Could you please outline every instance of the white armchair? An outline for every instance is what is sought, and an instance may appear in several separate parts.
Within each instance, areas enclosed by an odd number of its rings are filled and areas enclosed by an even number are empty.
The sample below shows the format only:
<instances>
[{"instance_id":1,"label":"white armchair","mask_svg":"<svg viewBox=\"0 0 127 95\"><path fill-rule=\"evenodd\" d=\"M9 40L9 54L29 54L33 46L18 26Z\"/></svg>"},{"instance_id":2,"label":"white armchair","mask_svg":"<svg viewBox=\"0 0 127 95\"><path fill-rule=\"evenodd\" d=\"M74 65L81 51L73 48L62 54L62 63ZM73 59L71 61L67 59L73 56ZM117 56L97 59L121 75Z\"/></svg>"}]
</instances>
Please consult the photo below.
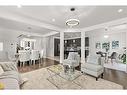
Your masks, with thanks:
<instances>
[{"instance_id":1,"label":"white armchair","mask_svg":"<svg viewBox=\"0 0 127 95\"><path fill-rule=\"evenodd\" d=\"M37 60L39 60L39 51L37 50L32 50L31 52L31 56L30 57L31 61L34 61L33 63L34 63L35 66L35 62ZM31 62L31 63L32 63L32 62Z\"/></svg>"},{"instance_id":2,"label":"white armchair","mask_svg":"<svg viewBox=\"0 0 127 95\"><path fill-rule=\"evenodd\" d=\"M82 72L93 76L97 78L95 79L98 80L99 76L103 77L104 67L103 66L104 60L99 56L95 55L92 55L88 56L87 62L83 64L81 64L81 70Z\"/></svg>"},{"instance_id":3,"label":"white armchair","mask_svg":"<svg viewBox=\"0 0 127 95\"><path fill-rule=\"evenodd\" d=\"M22 62L24 67L25 63L25 62L29 61L30 63L30 51L23 50L19 50L19 58L20 64ZM20 65L21 67L21 64Z\"/></svg>"},{"instance_id":4,"label":"white armchair","mask_svg":"<svg viewBox=\"0 0 127 95\"><path fill-rule=\"evenodd\" d=\"M74 73L75 67L79 66L80 61L80 57L78 53L76 52L70 52L68 56L68 58L63 61L63 66L66 68L67 65L71 71L72 69ZM66 73L66 70L65 71Z\"/></svg>"}]
</instances>

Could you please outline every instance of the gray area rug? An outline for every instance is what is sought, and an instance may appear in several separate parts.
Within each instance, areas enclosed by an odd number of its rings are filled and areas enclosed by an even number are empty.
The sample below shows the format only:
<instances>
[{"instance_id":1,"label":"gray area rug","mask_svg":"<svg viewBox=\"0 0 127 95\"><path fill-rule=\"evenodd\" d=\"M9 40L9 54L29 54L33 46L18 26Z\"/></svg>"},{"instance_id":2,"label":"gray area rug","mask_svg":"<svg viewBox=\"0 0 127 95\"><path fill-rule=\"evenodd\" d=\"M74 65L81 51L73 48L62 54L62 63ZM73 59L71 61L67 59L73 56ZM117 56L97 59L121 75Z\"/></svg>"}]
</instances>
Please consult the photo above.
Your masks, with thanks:
<instances>
[{"instance_id":1,"label":"gray area rug","mask_svg":"<svg viewBox=\"0 0 127 95\"><path fill-rule=\"evenodd\" d=\"M82 75L74 80L75 81L68 81L58 76L53 77L54 81L52 82L56 84L56 86L52 84L52 83L47 80L48 76L49 78L49 73L46 68L41 68L43 69L40 69L33 71L21 74L22 77L24 78L28 78L28 82L25 83L22 87L22 89L37 89L35 90L40 89L123 89L123 86L120 85L106 80L99 78L99 79L97 82L95 78L88 75Z\"/></svg>"}]
</instances>

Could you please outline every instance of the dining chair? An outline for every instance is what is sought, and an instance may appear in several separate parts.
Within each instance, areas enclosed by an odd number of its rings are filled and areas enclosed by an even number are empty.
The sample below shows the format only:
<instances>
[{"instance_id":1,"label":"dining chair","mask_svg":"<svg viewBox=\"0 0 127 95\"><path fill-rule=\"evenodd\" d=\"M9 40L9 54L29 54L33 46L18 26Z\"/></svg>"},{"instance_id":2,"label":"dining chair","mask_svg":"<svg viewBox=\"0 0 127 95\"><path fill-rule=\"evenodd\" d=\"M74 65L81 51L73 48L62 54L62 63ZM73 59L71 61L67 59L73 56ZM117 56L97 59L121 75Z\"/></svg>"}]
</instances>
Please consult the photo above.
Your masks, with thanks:
<instances>
[{"instance_id":1,"label":"dining chair","mask_svg":"<svg viewBox=\"0 0 127 95\"><path fill-rule=\"evenodd\" d=\"M36 60L39 60L39 51L37 50L31 50L31 56L30 54L31 64L33 63L35 65Z\"/></svg>"},{"instance_id":2,"label":"dining chair","mask_svg":"<svg viewBox=\"0 0 127 95\"><path fill-rule=\"evenodd\" d=\"M117 59L117 55L119 55L115 52L114 52L110 55L112 56L108 56L108 60L111 59L111 63L112 63L114 62L112 61Z\"/></svg>"},{"instance_id":3,"label":"dining chair","mask_svg":"<svg viewBox=\"0 0 127 95\"><path fill-rule=\"evenodd\" d=\"M26 62L30 62L30 51L23 50L19 50L19 59L20 63L24 63L23 64L23 68L24 67ZM21 68L21 64L20 65Z\"/></svg>"},{"instance_id":4,"label":"dining chair","mask_svg":"<svg viewBox=\"0 0 127 95\"><path fill-rule=\"evenodd\" d=\"M40 63L42 63L44 54L44 50L42 49L40 52Z\"/></svg>"}]
</instances>

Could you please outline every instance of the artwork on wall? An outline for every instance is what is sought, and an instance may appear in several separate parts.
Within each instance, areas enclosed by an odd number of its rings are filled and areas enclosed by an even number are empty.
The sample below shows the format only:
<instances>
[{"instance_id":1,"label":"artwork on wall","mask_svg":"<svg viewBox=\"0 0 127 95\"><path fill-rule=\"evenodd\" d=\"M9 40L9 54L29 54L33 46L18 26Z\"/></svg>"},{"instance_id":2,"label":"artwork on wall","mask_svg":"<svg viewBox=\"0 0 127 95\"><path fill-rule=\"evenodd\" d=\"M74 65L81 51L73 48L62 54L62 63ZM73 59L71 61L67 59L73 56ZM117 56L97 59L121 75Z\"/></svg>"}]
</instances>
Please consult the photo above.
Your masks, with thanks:
<instances>
[{"instance_id":1,"label":"artwork on wall","mask_svg":"<svg viewBox=\"0 0 127 95\"><path fill-rule=\"evenodd\" d=\"M119 41L112 41L112 49L120 48L119 47Z\"/></svg>"},{"instance_id":2,"label":"artwork on wall","mask_svg":"<svg viewBox=\"0 0 127 95\"><path fill-rule=\"evenodd\" d=\"M106 51L107 53L110 48L110 42L104 42L102 45L102 49L105 49Z\"/></svg>"},{"instance_id":3,"label":"artwork on wall","mask_svg":"<svg viewBox=\"0 0 127 95\"><path fill-rule=\"evenodd\" d=\"M97 42L99 43L96 43L96 49L101 49L101 43Z\"/></svg>"},{"instance_id":4,"label":"artwork on wall","mask_svg":"<svg viewBox=\"0 0 127 95\"><path fill-rule=\"evenodd\" d=\"M106 42L102 43L102 49L109 48L110 48L110 42Z\"/></svg>"}]
</instances>

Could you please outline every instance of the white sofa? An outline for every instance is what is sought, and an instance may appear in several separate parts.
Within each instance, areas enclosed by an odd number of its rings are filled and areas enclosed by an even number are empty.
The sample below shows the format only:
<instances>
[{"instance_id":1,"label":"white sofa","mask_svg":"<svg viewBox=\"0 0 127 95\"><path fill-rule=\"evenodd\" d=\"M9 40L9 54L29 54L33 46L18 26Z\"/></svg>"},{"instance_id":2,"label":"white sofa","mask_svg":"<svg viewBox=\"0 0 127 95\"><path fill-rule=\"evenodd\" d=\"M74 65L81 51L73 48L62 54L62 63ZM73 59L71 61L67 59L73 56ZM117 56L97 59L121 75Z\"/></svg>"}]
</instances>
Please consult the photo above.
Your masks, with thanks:
<instances>
[{"instance_id":1,"label":"white sofa","mask_svg":"<svg viewBox=\"0 0 127 95\"><path fill-rule=\"evenodd\" d=\"M99 77L102 76L103 78L104 67L103 66L103 62L104 62L102 58L101 57L96 55L94 55L90 56L92 55L88 56L87 62L83 64L81 64L81 70L82 72L93 76L97 78L96 79L97 81Z\"/></svg>"},{"instance_id":2,"label":"white sofa","mask_svg":"<svg viewBox=\"0 0 127 95\"><path fill-rule=\"evenodd\" d=\"M14 62L0 62L0 84L1 82L4 86L4 89L10 89L8 90L13 89L20 89L20 85L24 82L23 81L21 77L16 66Z\"/></svg>"}]
</instances>

